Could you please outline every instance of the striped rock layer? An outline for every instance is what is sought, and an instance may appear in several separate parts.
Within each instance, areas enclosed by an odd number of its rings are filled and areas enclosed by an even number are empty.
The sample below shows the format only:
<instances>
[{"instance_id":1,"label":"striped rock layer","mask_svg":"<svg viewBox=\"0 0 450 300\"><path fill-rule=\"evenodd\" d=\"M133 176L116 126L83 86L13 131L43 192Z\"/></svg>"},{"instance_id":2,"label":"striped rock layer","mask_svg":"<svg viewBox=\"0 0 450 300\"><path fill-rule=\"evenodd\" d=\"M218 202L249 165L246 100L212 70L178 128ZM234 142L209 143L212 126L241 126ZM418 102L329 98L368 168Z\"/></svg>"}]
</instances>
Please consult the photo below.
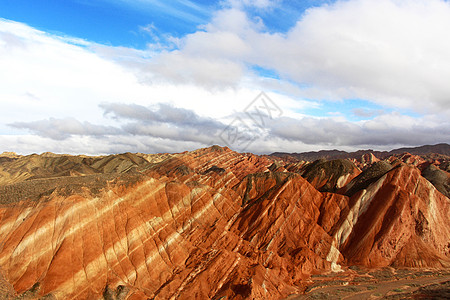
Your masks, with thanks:
<instances>
[{"instance_id":1,"label":"striped rock layer","mask_svg":"<svg viewBox=\"0 0 450 300\"><path fill-rule=\"evenodd\" d=\"M0 278L7 288L7 294L66 299L219 299L225 296L236 299L279 299L302 290L304 279L314 273L340 270L348 265L450 268L450 200L434 188L415 167L400 164L352 195L317 191L317 181L311 183L288 167L271 168L273 162L269 158L233 152L227 148L213 147L179 154L157 156L131 155L77 160L78 177L40 178L19 182L20 175L11 176L15 183L3 188L4 195L0 209ZM333 189L348 183L361 171L347 168L341 178L334 171L330 176ZM10 194L30 195L22 191L34 187L37 196L7 202ZM62 157L49 157L45 164L32 160L36 165L52 165L49 161L57 160L61 163ZM63 160L68 170L59 170L57 162L53 167L66 174L74 162ZM326 172L314 171L320 174L320 187L324 186ZM36 169L30 168L26 176L31 177ZM103 169L112 170L105 178ZM45 186L52 188L43 193ZM17 161L6 162L18 165Z\"/></svg>"}]
</instances>

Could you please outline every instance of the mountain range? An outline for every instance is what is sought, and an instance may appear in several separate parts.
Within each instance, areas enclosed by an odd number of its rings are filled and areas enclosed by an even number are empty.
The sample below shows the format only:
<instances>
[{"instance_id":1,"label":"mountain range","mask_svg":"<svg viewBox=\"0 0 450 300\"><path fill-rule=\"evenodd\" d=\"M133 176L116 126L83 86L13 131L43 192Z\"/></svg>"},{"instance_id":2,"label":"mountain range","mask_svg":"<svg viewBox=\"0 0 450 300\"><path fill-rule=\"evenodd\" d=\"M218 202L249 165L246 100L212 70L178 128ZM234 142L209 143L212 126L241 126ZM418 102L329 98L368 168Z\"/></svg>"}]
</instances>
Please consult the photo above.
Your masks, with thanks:
<instances>
[{"instance_id":1,"label":"mountain range","mask_svg":"<svg viewBox=\"0 0 450 300\"><path fill-rule=\"evenodd\" d=\"M378 282L380 274L389 270L400 276L401 270L438 270L448 278L450 267L450 202L449 145L442 144L381 154L373 151L348 153L344 158L334 156L346 153L317 152L313 154L288 154L256 155L249 153L238 153L225 147L214 146L193 151L171 154L128 153L102 156L68 155L48 153L27 155L4 153L0 155L0 297L7 299L100 299L281 299L304 295L320 282L343 284L365 281Z\"/></svg>"},{"instance_id":2,"label":"mountain range","mask_svg":"<svg viewBox=\"0 0 450 300\"><path fill-rule=\"evenodd\" d=\"M415 155L424 155L439 154L443 155L450 156L450 145L445 143L433 145L427 145L416 147L402 148L394 149L390 151L375 151L370 149L366 150L360 150L353 152L349 152L338 150L326 150L307 152L298 153L294 153L276 152L271 154L271 156L280 157L292 157L298 160L304 160L308 161L320 159L322 158L327 159L341 159L350 158L357 159L366 154L372 154L381 159L397 154L408 153Z\"/></svg>"}]
</instances>

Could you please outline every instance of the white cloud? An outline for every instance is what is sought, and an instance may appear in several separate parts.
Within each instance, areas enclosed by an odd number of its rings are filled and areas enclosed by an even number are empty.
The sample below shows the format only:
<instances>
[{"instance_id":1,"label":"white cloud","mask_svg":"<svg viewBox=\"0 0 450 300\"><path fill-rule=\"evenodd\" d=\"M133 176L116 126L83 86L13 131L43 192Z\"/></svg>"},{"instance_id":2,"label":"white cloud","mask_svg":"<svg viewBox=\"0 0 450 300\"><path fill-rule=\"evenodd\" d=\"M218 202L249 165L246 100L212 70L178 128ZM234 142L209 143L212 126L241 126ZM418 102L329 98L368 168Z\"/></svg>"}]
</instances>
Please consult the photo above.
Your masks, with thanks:
<instances>
[{"instance_id":1,"label":"white cloud","mask_svg":"<svg viewBox=\"0 0 450 300\"><path fill-rule=\"evenodd\" d=\"M283 116L258 132L258 137L247 150L255 152L317 150L321 148L342 148L385 147L445 142L450 140L450 84L450 40L446 38L450 28L450 3L437 0L401 1L397 0L348 0L309 9L288 33L270 33L260 19L251 19L244 10L250 6L264 9L279 4L271 1L244 1L215 12L211 21L196 32L175 40L176 47L165 47L160 40L146 51L100 45L74 38L52 35L21 24L0 19L0 127L0 148L16 151L41 151L104 153L127 151L157 152L162 151L182 151L221 142L218 133L252 101L259 92L264 89L283 111ZM382 106L371 111L355 107L352 111L356 115L373 118L369 121L349 122L344 116L320 118L304 115L303 110L308 107L319 107L320 99L342 99L346 98L366 99ZM127 106L150 111L144 118L126 117L122 114ZM265 78L253 70L254 65L280 74L281 79ZM394 108L403 108L420 113L421 117L413 117L394 112L386 114Z\"/></svg>"},{"instance_id":2,"label":"white cloud","mask_svg":"<svg viewBox=\"0 0 450 300\"><path fill-rule=\"evenodd\" d=\"M156 59L157 64L172 72L163 72L167 77L184 83L188 77L193 83L205 85L236 86L249 71L247 66L256 65L275 71L284 78L306 87L301 95L310 98L335 99L356 98L367 99L378 104L427 112L444 111L450 115L450 86L447 80L450 76L450 39L446 38L450 29L450 3L442 0L423 0L411 1L389 0L351 0L309 9L288 33L268 33L260 20L251 20L242 9L234 7L216 12L210 24L204 26L204 30L187 36L183 39L179 51L166 52Z\"/></svg>"},{"instance_id":3,"label":"white cloud","mask_svg":"<svg viewBox=\"0 0 450 300\"><path fill-rule=\"evenodd\" d=\"M252 88L227 89L218 91L204 89L193 84L175 84L168 82L161 73L153 81L143 80L145 77L136 77L136 72L145 72L141 69L136 71L137 66L152 60L141 51L119 47L108 47L91 43L80 46L56 36L39 31L23 24L0 19L0 70L0 79L1 123L6 124L21 121L31 121L44 119L73 117L81 121L87 121L96 124L104 111L97 104L110 102L115 103L133 103L145 106L160 103L166 103L193 110L198 114L216 118L220 118L243 108L246 103L252 100L259 91ZM192 62L192 70L199 66ZM108 123L109 118L102 121ZM229 76L223 73L225 79Z\"/></svg>"},{"instance_id":4,"label":"white cloud","mask_svg":"<svg viewBox=\"0 0 450 300\"><path fill-rule=\"evenodd\" d=\"M21 120L39 119L47 117L75 117L82 120L91 120L97 118L100 111L92 102L94 98L96 102L109 98L114 99L126 97L131 93L126 91L138 85L134 74L126 70L114 63L100 58L94 53L81 46L73 44L59 38L31 28L23 24L0 20L0 32L7 33L15 38L13 45L17 44L16 40L21 41L21 47L11 48L11 39L4 40L4 36L0 36L0 70L0 98L2 102L2 121L8 123ZM33 100L28 95L34 95Z\"/></svg>"},{"instance_id":5,"label":"white cloud","mask_svg":"<svg viewBox=\"0 0 450 300\"><path fill-rule=\"evenodd\" d=\"M122 133L122 131L117 128L110 126L96 125L89 122L81 122L73 118L69 118L59 119L52 118L48 119L28 122L15 122L9 125L14 128L27 129L36 134L44 137L48 137L57 140L63 140L68 138L73 135L102 136Z\"/></svg>"},{"instance_id":6,"label":"white cloud","mask_svg":"<svg viewBox=\"0 0 450 300\"><path fill-rule=\"evenodd\" d=\"M450 29L450 3L436 0L415 1L382 0L378 1L358 0L356 1L340 1L333 5L311 9L283 39L284 47L270 50L264 58L275 57L269 64L291 79L309 84L316 88L334 93L336 97L349 97L364 98L386 105L393 105L421 110L428 109L432 111L449 109L450 87L444 78L450 78L450 40L445 38ZM281 49L289 49L288 53Z\"/></svg>"},{"instance_id":7,"label":"white cloud","mask_svg":"<svg viewBox=\"0 0 450 300\"><path fill-rule=\"evenodd\" d=\"M194 150L205 146L201 143L185 141L179 141L161 138L156 138L148 136L117 135L113 136L98 137L88 136L74 136L64 140L57 140L46 137L34 135L9 135L0 137L0 148L3 151L12 151L21 154L26 154L47 152L75 154L97 155L130 152L155 153L173 153Z\"/></svg>"},{"instance_id":8,"label":"white cloud","mask_svg":"<svg viewBox=\"0 0 450 300\"><path fill-rule=\"evenodd\" d=\"M431 121L426 118L415 118L394 113L380 115L368 121L350 122L345 120L332 118L318 118L306 117L298 119L288 118L281 118L275 122L270 127L270 136L274 138L283 139L290 142L299 142L312 145L335 146L354 146L354 148L360 148L365 145L369 145L377 147L383 146L406 145L416 146L422 144L434 144L450 140L450 122L446 121L442 122Z\"/></svg>"},{"instance_id":9,"label":"white cloud","mask_svg":"<svg viewBox=\"0 0 450 300\"><path fill-rule=\"evenodd\" d=\"M354 150L368 145L372 148L401 145L435 144L444 141L450 140L450 122L441 123L425 118L414 118L393 113L380 115L368 121L350 122L341 117L327 118L299 117L301 118L279 117L268 118L267 114L263 115L264 127L260 129L257 124L244 113L235 114L229 122L223 123L212 119L199 116L193 111L164 104L157 105L152 108L129 104L110 103L101 105L107 115L117 122L116 126L95 125L88 122L80 122L74 119L53 119L28 122L12 123L12 127L27 128L41 137L61 141L56 147L53 142L45 145L49 147L55 147L59 151L73 152L75 148L70 148L68 141L95 141L91 147L98 146L102 153L109 153L122 149L129 151L138 144L140 151L145 152L159 151L163 145L174 145L173 151L180 152L187 145L205 146L215 144L227 146L238 151L250 151L256 153L263 153L279 151L298 151L295 147L302 146L302 150L321 147L321 149L353 147ZM162 141L161 146L151 146L148 141Z\"/></svg>"}]
</instances>

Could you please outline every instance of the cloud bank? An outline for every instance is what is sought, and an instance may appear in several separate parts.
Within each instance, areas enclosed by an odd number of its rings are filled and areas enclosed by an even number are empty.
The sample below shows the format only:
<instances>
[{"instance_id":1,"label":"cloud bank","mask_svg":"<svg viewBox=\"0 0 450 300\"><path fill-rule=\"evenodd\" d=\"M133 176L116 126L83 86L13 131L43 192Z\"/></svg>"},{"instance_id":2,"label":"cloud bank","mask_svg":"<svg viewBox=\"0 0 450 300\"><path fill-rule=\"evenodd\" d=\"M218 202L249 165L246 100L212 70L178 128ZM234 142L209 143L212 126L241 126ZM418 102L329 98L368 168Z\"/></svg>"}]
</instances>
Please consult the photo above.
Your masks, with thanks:
<instances>
[{"instance_id":1,"label":"cloud bank","mask_svg":"<svg viewBox=\"0 0 450 300\"><path fill-rule=\"evenodd\" d=\"M194 111L163 104L156 105L152 108L133 104L110 103L99 105L104 109L104 114L117 122L117 126L105 126L92 124L88 122L80 122L74 119L52 119L28 122L12 123L12 127L29 129L40 137L66 142L77 137L83 137L103 143L103 149L107 144L111 153L127 147L135 147L136 142L140 141L140 149L144 141L164 141L161 146L165 149L164 144L174 145L172 151L184 151L187 145L202 146L216 144L233 148L238 151L260 153L267 152L264 142L269 142L273 150L275 140L279 143L278 150L294 151L298 145L311 149L319 145L329 148L336 147L343 148L368 146L378 148L385 145L416 145L416 138L426 144L434 144L450 139L450 123L441 124L424 118L418 119L393 113L385 114L363 122L351 122L337 118L320 118L304 117L300 118L278 117L270 119L267 114L263 114L265 120L263 129L249 115L242 113L236 114L230 123L221 122L197 115ZM153 145L150 149L160 149L160 146ZM230 138L229 134L238 134Z\"/></svg>"},{"instance_id":2,"label":"cloud bank","mask_svg":"<svg viewBox=\"0 0 450 300\"><path fill-rule=\"evenodd\" d=\"M182 38L180 50L160 53L148 66L155 74L162 74L175 82L188 82L206 86L233 86L238 84L253 65L272 70L282 78L307 87L298 92L304 97L316 99L366 99L379 104L428 112L449 111L450 86L447 80L450 76L450 40L445 38L450 29L450 2L436 0L411 1L383 0L377 1L365 0L339 1L333 4L312 8L286 33L269 33L260 20L251 20L243 10L234 7L216 12L211 22L200 31Z\"/></svg>"},{"instance_id":3,"label":"cloud bank","mask_svg":"<svg viewBox=\"0 0 450 300\"><path fill-rule=\"evenodd\" d=\"M23 24L0 19L0 98L1 106L0 149L22 152L41 152L48 151L97 154L129 151L154 152L177 152L215 144L226 145L230 140L223 139L223 133L227 128L246 133L245 137L252 140L245 150L234 144L235 149L263 153L278 151L304 151L335 148L352 150L369 147L377 149L450 142L450 40L446 37L450 31L450 2L441 0L418 0L414 1L386 0L375 1L363 0L338 1L308 9L287 32L278 32L266 26L262 19L248 13L249 7L268 14L283 1L232 1L213 13L211 21L192 33L180 38L166 36L144 50L108 46L39 31ZM265 91L284 113L260 128L242 111L261 91ZM321 108L331 101L346 105L348 99L357 99L372 105L344 108L359 120L352 120L337 110L335 115L307 113L311 107Z\"/></svg>"}]
</instances>

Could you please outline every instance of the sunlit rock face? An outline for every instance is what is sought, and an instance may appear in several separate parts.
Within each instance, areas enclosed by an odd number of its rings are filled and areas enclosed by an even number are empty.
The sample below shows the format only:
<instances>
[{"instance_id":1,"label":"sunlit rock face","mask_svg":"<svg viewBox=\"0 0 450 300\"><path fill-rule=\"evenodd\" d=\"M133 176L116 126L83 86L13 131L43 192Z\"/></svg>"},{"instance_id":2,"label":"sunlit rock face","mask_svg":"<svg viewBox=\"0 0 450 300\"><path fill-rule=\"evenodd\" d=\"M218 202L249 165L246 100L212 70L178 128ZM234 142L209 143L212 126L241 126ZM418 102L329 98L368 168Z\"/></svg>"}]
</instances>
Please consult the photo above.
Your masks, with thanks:
<instances>
[{"instance_id":1,"label":"sunlit rock face","mask_svg":"<svg viewBox=\"0 0 450 300\"><path fill-rule=\"evenodd\" d=\"M53 155L9 156L0 157L1 182L0 191L0 266L1 296L25 295L32 298L45 296L60 299L148 299L219 299L226 296L230 299L281 299L292 293L301 292L305 281L311 274L340 270L350 265L409 267L450 267L450 233L449 212L450 200L425 179L417 167L400 162L395 166L387 162L374 169L362 171L348 160L315 163L273 161L270 157L236 153L227 148L213 147L176 154L126 154L96 157Z\"/></svg>"},{"instance_id":2,"label":"sunlit rock face","mask_svg":"<svg viewBox=\"0 0 450 300\"><path fill-rule=\"evenodd\" d=\"M413 267L449 267L449 252L450 220L449 222L450 203L449 199L434 188L432 184L420 175L420 171L414 167L403 165L393 169L363 190L354 194L350 200L351 204L360 209L356 211L359 217L353 222L353 227L349 236L339 247L349 264L360 264L372 267L389 266L387 265Z\"/></svg>"}]
</instances>

